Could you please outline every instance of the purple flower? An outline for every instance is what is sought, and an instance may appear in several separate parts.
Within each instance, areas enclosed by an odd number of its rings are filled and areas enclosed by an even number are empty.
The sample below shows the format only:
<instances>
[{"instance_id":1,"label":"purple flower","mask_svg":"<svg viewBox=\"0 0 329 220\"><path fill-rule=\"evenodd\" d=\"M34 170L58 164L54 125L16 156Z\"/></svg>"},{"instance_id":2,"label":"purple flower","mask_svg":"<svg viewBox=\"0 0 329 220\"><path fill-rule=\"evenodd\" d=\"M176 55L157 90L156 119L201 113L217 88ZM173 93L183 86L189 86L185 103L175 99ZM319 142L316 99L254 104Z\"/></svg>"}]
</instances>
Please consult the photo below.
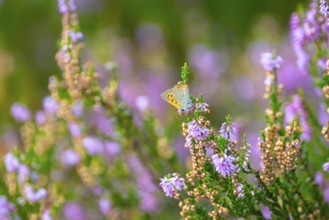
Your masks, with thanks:
<instances>
[{"instance_id":1,"label":"purple flower","mask_svg":"<svg viewBox=\"0 0 329 220\"><path fill-rule=\"evenodd\" d=\"M83 115L83 103L81 102L75 102L72 107L72 111L75 116L80 117Z\"/></svg>"},{"instance_id":2,"label":"purple flower","mask_svg":"<svg viewBox=\"0 0 329 220\"><path fill-rule=\"evenodd\" d=\"M287 124L291 123L293 119L297 117L298 114L300 118L300 121L303 131L301 138L305 140L310 140L311 138L312 129L308 123L308 115L304 108L303 104L303 100L297 95L295 95L294 94L292 103L289 104L285 106L285 123Z\"/></svg>"},{"instance_id":3,"label":"purple flower","mask_svg":"<svg viewBox=\"0 0 329 220\"><path fill-rule=\"evenodd\" d=\"M80 161L80 156L73 150L66 150L62 155L62 162L63 166L68 167L77 165Z\"/></svg>"},{"instance_id":4,"label":"purple flower","mask_svg":"<svg viewBox=\"0 0 329 220\"><path fill-rule=\"evenodd\" d=\"M43 103L43 107L45 111L51 114L57 113L56 112L59 106L57 102L50 96L48 96L44 98Z\"/></svg>"},{"instance_id":5,"label":"purple flower","mask_svg":"<svg viewBox=\"0 0 329 220\"><path fill-rule=\"evenodd\" d=\"M208 104L203 102L203 103L198 102L198 103L195 104L196 109L198 109L200 111L206 111L204 110L208 109L209 105Z\"/></svg>"},{"instance_id":6,"label":"purple flower","mask_svg":"<svg viewBox=\"0 0 329 220\"><path fill-rule=\"evenodd\" d=\"M16 171L19 167L19 162L17 158L10 152L9 153L8 152L4 158L4 160L7 172L12 173Z\"/></svg>"},{"instance_id":7,"label":"purple flower","mask_svg":"<svg viewBox=\"0 0 329 220\"><path fill-rule=\"evenodd\" d=\"M52 220L51 213L50 215L50 210L46 209L48 210L44 211L41 217L41 220Z\"/></svg>"},{"instance_id":8,"label":"purple flower","mask_svg":"<svg viewBox=\"0 0 329 220\"><path fill-rule=\"evenodd\" d=\"M22 164L20 166L19 164L18 171L18 182L21 183L26 181L30 173L30 171L28 167L26 165Z\"/></svg>"},{"instance_id":9,"label":"purple flower","mask_svg":"<svg viewBox=\"0 0 329 220\"><path fill-rule=\"evenodd\" d=\"M329 172L329 162L327 162L323 164L323 170L327 172Z\"/></svg>"},{"instance_id":10,"label":"purple flower","mask_svg":"<svg viewBox=\"0 0 329 220\"><path fill-rule=\"evenodd\" d=\"M329 18L329 8L328 4L326 0L320 0L320 10L319 8L320 13L324 15L326 17L324 18Z\"/></svg>"},{"instance_id":11,"label":"purple flower","mask_svg":"<svg viewBox=\"0 0 329 220\"><path fill-rule=\"evenodd\" d=\"M195 120L194 120L189 123L188 124L188 131L189 135L190 135L196 140L205 140L210 135L210 131L207 127L201 128Z\"/></svg>"},{"instance_id":12,"label":"purple flower","mask_svg":"<svg viewBox=\"0 0 329 220\"><path fill-rule=\"evenodd\" d=\"M38 125L42 125L46 123L47 118L45 113L42 111L37 111L37 113L35 115L35 121L36 121Z\"/></svg>"},{"instance_id":13,"label":"purple flower","mask_svg":"<svg viewBox=\"0 0 329 220\"><path fill-rule=\"evenodd\" d=\"M31 187L33 186L28 185L26 186L25 187L25 195L28 201L29 200L31 202L37 202L46 197L48 193L46 189L42 188L38 189L40 190L34 191L35 190Z\"/></svg>"},{"instance_id":14,"label":"purple flower","mask_svg":"<svg viewBox=\"0 0 329 220\"><path fill-rule=\"evenodd\" d=\"M108 142L110 141L104 143L105 152L106 151L110 156L114 156L118 155L121 151L121 147L119 143L115 142Z\"/></svg>"},{"instance_id":15,"label":"purple flower","mask_svg":"<svg viewBox=\"0 0 329 220\"><path fill-rule=\"evenodd\" d=\"M176 175L178 174L173 174L173 176L174 177L170 178L170 180L172 184L176 189L180 191L185 185L184 178L180 178Z\"/></svg>"},{"instance_id":16,"label":"purple flower","mask_svg":"<svg viewBox=\"0 0 329 220\"><path fill-rule=\"evenodd\" d=\"M103 151L103 143L99 140L97 138L91 137L85 137L83 140L83 145L86 150L90 155L101 154Z\"/></svg>"},{"instance_id":17,"label":"purple flower","mask_svg":"<svg viewBox=\"0 0 329 220\"><path fill-rule=\"evenodd\" d=\"M149 100L147 96L138 96L136 99L135 103L138 110L142 112L144 112L149 106Z\"/></svg>"},{"instance_id":18,"label":"purple flower","mask_svg":"<svg viewBox=\"0 0 329 220\"><path fill-rule=\"evenodd\" d=\"M314 178L314 182L320 186L321 188L324 184L324 178L322 173L318 171L318 173L317 171Z\"/></svg>"},{"instance_id":19,"label":"purple flower","mask_svg":"<svg viewBox=\"0 0 329 220\"><path fill-rule=\"evenodd\" d=\"M271 53L267 52L269 53L265 53L261 54L261 59L260 61L263 66L264 69L268 71L274 71L281 68L282 61L283 61L281 57L279 56L275 56Z\"/></svg>"},{"instance_id":20,"label":"purple flower","mask_svg":"<svg viewBox=\"0 0 329 220\"><path fill-rule=\"evenodd\" d=\"M64 205L63 209L63 213L65 217L65 219L83 220L84 220L88 219L85 217L86 215L84 211L84 207L77 203L66 202Z\"/></svg>"},{"instance_id":21,"label":"purple flower","mask_svg":"<svg viewBox=\"0 0 329 220\"><path fill-rule=\"evenodd\" d=\"M231 156L227 156L225 153L223 157L219 157L218 154L216 154L212 156L212 160L217 172L224 177L225 177L232 174L236 172L236 168L238 168L233 163L235 160L235 158Z\"/></svg>"},{"instance_id":22,"label":"purple flower","mask_svg":"<svg viewBox=\"0 0 329 220\"><path fill-rule=\"evenodd\" d=\"M175 192L175 188L173 184L172 183L170 178L165 177L160 179L161 181L159 185L161 186L166 196L171 197L173 197Z\"/></svg>"},{"instance_id":23,"label":"purple flower","mask_svg":"<svg viewBox=\"0 0 329 220\"><path fill-rule=\"evenodd\" d=\"M60 13L62 14L66 14L72 12L74 12L76 10L76 6L74 5L74 1L72 0L58 0L58 8Z\"/></svg>"},{"instance_id":24,"label":"purple flower","mask_svg":"<svg viewBox=\"0 0 329 220\"><path fill-rule=\"evenodd\" d=\"M69 123L68 126L70 132L72 137L76 137L80 135L81 135L81 128L79 124L75 123Z\"/></svg>"},{"instance_id":25,"label":"purple flower","mask_svg":"<svg viewBox=\"0 0 329 220\"><path fill-rule=\"evenodd\" d=\"M262 213L265 219L271 219L271 215L272 213L269 208L268 206L260 205Z\"/></svg>"},{"instance_id":26,"label":"purple flower","mask_svg":"<svg viewBox=\"0 0 329 220\"><path fill-rule=\"evenodd\" d=\"M72 30L69 30L69 35L71 39L72 42L74 43L78 42L78 41L83 39L83 33L81 32L76 32Z\"/></svg>"},{"instance_id":27,"label":"purple flower","mask_svg":"<svg viewBox=\"0 0 329 220\"><path fill-rule=\"evenodd\" d=\"M12 203L11 205L10 201L9 203L6 196L0 196L0 219L4 220L11 219L11 212L13 212L15 208L14 207Z\"/></svg>"},{"instance_id":28,"label":"purple flower","mask_svg":"<svg viewBox=\"0 0 329 220\"><path fill-rule=\"evenodd\" d=\"M102 197L99 201L99 208L101 212L104 216L107 216L109 213L112 207L112 205L110 201L110 200L103 198Z\"/></svg>"},{"instance_id":29,"label":"purple flower","mask_svg":"<svg viewBox=\"0 0 329 220\"><path fill-rule=\"evenodd\" d=\"M18 103L14 103L11 107L11 113L14 119L19 122L25 122L29 120L30 120L30 113L29 109L25 106Z\"/></svg>"},{"instance_id":30,"label":"purple flower","mask_svg":"<svg viewBox=\"0 0 329 220\"><path fill-rule=\"evenodd\" d=\"M190 134L188 135L187 135L185 139L186 139L186 141L184 145L184 147L189 148L193 148L193 138L191 134Z\"/></svg>"},{"instance_id":31,"label":"purple flower","mask_svg":"<svg viewBox=\"0 0 329 220\"><path fill-rule=\"evenodd\" d=\"M237 198L243 198L244 197L244 193L243 184L239 183L238 184L236 191L237 189Z\"/></svg>"},{"instance_id":32,"label":"purple flower","mask_svg":"<svg viewBox=\"0 0 329 220\"><path fill-rule=\"evenodd\" d=\"M232 139L232 136L236 134L236 128L235 123L232 123L224 122L221 127L219 133L226 139Z\"/></svg>"}]
</instances>

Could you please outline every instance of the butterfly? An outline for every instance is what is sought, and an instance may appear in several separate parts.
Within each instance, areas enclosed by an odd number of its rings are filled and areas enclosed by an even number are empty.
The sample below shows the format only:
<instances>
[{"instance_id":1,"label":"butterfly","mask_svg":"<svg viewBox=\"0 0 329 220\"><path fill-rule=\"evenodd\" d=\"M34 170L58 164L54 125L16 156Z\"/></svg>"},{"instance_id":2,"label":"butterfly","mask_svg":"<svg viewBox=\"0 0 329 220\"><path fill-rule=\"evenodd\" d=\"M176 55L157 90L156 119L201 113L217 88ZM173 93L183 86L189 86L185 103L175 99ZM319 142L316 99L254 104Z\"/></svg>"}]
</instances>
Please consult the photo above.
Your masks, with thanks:
<instances>
[{"instance_id":1,"label":"butterfly","mask_svg":"<svg viewBox=\"0 0 329 220\"><path fill-rule=\"evenodd\" d=\"M192 104L192 102L190 98L189 89L188 85L183 83L184 82L178 82L174 87L165 91L161 94L161 97L170 104L177 108L179 112L186 113L187 113Z\"/></svg>"}]
</instances>

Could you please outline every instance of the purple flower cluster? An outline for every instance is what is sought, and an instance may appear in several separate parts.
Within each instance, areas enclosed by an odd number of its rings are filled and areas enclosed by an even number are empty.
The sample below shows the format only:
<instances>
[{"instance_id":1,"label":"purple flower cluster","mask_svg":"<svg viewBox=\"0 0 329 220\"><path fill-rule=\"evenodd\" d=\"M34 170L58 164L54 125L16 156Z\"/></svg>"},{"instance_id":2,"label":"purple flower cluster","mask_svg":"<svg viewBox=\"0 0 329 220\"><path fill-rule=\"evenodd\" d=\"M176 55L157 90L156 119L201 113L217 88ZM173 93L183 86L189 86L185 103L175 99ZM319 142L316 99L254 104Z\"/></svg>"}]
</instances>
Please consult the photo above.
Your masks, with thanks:
<instances>
[{"instance_id":1,"label":"purple flower cluster","mask_svg":"<svg viewBox=\"0 0 329 220\"><path fill-rule=\"evenodd\" d=\"M303 102L301 98L297 95L294 95L293 97L293 101L289 104L285 106L285 123L289 124L290 123L291 123L293 119L297 117L298 114L300 118L300 121L303 131L301 138L305 140L310 140L312 131L310 126L308 123L308 115L303 106Z\"/></svg>"},{"instance_id":2,"label":"purple flower cluster","mask_svg":"<svg viewBox=\"0 0 329 220\"><path fill-rule=\"evenodd\" d=\"M273 71L277 70L281 68L281 65L283 61L281 57L279 56L275 56L271 53L267 52L269 53L265 53L261 54L261 59L260 61L263 67L266 71Z\"/></svg>"},{"instance_id":3,"label":"purple flower cluster","mask_svg":"<svg viewBox=\"0 0 329 220\"><path fill-rule=\"evenodd\" d=\"M63 14L68 14L68 13L76 11L76 7L74 3L74 0L58 0L58 8L60 13Z\"/></svg>"},{"instance_id":4,"label":"purple flower cluster","mask_svg":"<svg viewBox=\"0 0 329 220\"><path fill-rule=\"evenodd\" d=\"M233 135L237 134L236 133L236 127L235 123L232 123L224 122L221 126L219 133L226 139L231 139Z\"/></svg>"},{"instance_id":5,"label":"purple flower cluster","mask_svg":"<svg viewBox=\"0 0 329 220\"><path fill-rule=\"evenodd\" d=\"M177 189L179 192L185 185L184 178L179 178L177 174L172 174L172 176L171 178L165 177L160 179L161 181L159 185L161 186L165 194L169 197L173 197Z\"/></svg>"},{"instance_id":6,"label":"purple flower cluster","mask_svg":"<svg viewBox=\"0 0 329 220\"><path fill-rule=\"evenodd\" d=\"M25 195L28 201L33 202L37 202L41 200L42 199L46 198L46 197L48 193L46 189L42 188L41 188L36 191L34 190L32 186L28 185L26 185L25 188L24 193L25 191Z\"/></svg>"},{"instance_id":7,"label":"purple flower cluster","mask_svg":"<svg viewBox=\"0 0 329 220\"><path fill-rule=\"evenodd\" d=\"M329 8L327 0L321 0L319 1L320 3L320 10L319 10L321 14L322 14L326 17L324 18L329 18Z\"/></svg>"},{"instance_id":8,"label":"purple flower cluster","mask_svg":"<svg viewBox=\"0 0 329 220\"><path fill-rule=\"evenodd\" d=\"M293 46L295 53L297 57L297 65L300 70L304 73L308 73L310 58L314 50L311 46L321 38L326 38L323 40L327 41L329 40L327 36L329 32L329 27L328 23L325 18L328 14L328 6L326 1L320 0L320 11L322 14L318 13L317 1L313 1L310 5L310 10L306 12L304 20L303 21L297 13L293 13L290 20L290 33Z\"/></svg>"},{"instance_id":9,"label":"purple flower cluster","mask_svg":"<svg viewBox=\"0 0 329 220\"><path fill-rule=\"evenodd\" d=\"M16 121L21 122L25 122L31 119L31 114L28 108L25 106L18 103L14 103L11 107L11 114Z\"/></svg>"},{"instance_id":10,"label":"purple flower cluster","mask_svg":"<svg viewBox=\"0 0 329 220\"><path fill-rule=\"evenodd\" d=\"M205 140L210 134L210 130L208 128L204 127L203 128L199 126L199 124L194 120L188 123L188 135L190 135L196 140Z\"/></svg>"},{"instance_id":11,"label":"purple flower cluster","mask_svg":"<svg viewBox=\"0 0 329 220\"><path fill-rule=\"evenodd\" d=\"M224 177L228 176L236 172L237 168L237 166L232 163L235 162L235 158L231 156L229 156L225 154L221 157L218 156L218 154L216 154L212 156L212 161L215 167L217 172Z\"/></svg>"},{"instance_id":12,"label":"purple flower cluster","mask_svg":"<svg viewBox=\"0 0 329 220\"><path fill-rule=\"evenodd\" d=\"M14 210L14 205L9 202L8 201L6 196L0 196L0 219L3 220L11 219L11 214Z\"/></svg>"},{"instance_id":13,"label":"purple flower cluster","mask_svg":"<svg viewBox=\"0 0 329 220\"><path fill-rule=\"evenodd\" d=\"M73 30L67 30L69 31L65 32L65 35L70 38L71 42L74 43L75 43L83 39L83 37L84 37L82 32L77 32Z\"/></svg>"},{"instance_id":14,"label":"purple flower cluster","mask_svg":"<svg viewBox=\"0 0 329 220\"><path fill-rule=\"evenodd\" d=\"M7 172L12 173L18 170L19 166L19 161L10 151L9 154L8 152L4 158L4 160Z\"/></svg>"},{"instance_id":15,"label":"purple flower cluster","mask_svg":"<svg viewBox=\"0 0 329 220\"><path fill-rule=\"evenodd\" d=\"M21 183L26 181L30 173L30 171L28 167L24 164L20 163L18 159L10 152L5 155L4 160L7 172L11 173L16 172L17 172L18 182Z\"/></svg>"}]
</instances>

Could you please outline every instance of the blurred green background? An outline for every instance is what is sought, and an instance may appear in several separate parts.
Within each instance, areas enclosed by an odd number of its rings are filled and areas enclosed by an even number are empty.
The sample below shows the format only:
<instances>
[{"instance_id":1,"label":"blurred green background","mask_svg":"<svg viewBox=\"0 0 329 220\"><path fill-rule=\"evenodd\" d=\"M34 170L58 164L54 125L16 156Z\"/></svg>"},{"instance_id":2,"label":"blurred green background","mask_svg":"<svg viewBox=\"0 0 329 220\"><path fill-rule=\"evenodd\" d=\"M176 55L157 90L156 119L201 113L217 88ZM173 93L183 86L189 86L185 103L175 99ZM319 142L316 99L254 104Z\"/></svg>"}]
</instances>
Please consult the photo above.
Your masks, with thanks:
<instances>
[{"instance_id":1,"label":"blurred green background","mask_svg":"<svg viewBox=\"0 0 329 220\"><path fill-rule=\"evenodd\" d=\"M230 86L235 81L234 74L247 75L253 70L246 68L248 62L246 51L251 43L257 41L265 41L271 45L277 46L286 41L290 15L296 8L298 4L306 4L308 1L286 0L265 1L261 0L241 0L235 1L211 0L76 0L80 20L81 30L84 34L88 55L98 64L116 61L114 49L119 39L129 42L131 56L136 61L133 66L140 70L132 72L137 75L141 70L146 70L152 68L152 62L157 62L157 66L170 66L170 71L163 71L170 75L172 85L178 79L180 68L184 62L188 60L188 52L193 45L198 44L206 45L216 51L224 50L228 64L221 80ZM42 98L48 94L47 84L49 76L60 73L54 58L57 48L57 42L61 33L61 17L57 10L57 1L31 0L0 0L0 123L2 128L12 120L10 116L10 105L16 101L26 104L34 111L42 106ZM161 51L165 50L166 56L160 56L158 60L143 58L143 52L139 46L140 42L137 35L139 27L144 24L156 25L161 31L163 44ZM238 113L234 105L219 105L225 114L230 111ZM224 99L228 100L227 96L221 95Z\"/></svg>"}]
</instances>

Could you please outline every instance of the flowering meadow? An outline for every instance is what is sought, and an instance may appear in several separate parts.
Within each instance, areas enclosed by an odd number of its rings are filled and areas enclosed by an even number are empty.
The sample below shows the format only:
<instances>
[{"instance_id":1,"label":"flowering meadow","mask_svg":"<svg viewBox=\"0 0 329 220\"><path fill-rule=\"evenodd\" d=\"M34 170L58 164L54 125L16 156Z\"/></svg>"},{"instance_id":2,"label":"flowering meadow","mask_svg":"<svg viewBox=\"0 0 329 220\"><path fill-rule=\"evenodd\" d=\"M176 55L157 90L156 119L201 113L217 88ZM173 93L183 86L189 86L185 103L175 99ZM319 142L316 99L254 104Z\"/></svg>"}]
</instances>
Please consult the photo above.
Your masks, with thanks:
<instances>
[{"instance_id":1,"label":"flowering meadow","mask_svg":"<svg viewBox=\"0 0 329 220\"><path fill-rule=\"evenodd\" d=\"M244 11L254 14L256 9L243 1L232 11L225 11L230 3L192 1L113 1L61 0L42 3L35 0L36 14L25 10L26 2L0 0L0 101L1 110L0 122L0 220L19 219L45 220L58 219L92 220L105 219L329 219L329 3L325 0L317 0L295 3L286 8L286 1L265 2L249 1L265 10L274 9L257 17L249 24ZM110 13L101 13L102 8L111 8ZM46 77L33 71L50 72ZM106 18L112 18L111 25L105 24ZM133 9L137 8L141 13L138 17ZM27 20L15 18L25 14Z\"/></svg>"}]
</instances>

